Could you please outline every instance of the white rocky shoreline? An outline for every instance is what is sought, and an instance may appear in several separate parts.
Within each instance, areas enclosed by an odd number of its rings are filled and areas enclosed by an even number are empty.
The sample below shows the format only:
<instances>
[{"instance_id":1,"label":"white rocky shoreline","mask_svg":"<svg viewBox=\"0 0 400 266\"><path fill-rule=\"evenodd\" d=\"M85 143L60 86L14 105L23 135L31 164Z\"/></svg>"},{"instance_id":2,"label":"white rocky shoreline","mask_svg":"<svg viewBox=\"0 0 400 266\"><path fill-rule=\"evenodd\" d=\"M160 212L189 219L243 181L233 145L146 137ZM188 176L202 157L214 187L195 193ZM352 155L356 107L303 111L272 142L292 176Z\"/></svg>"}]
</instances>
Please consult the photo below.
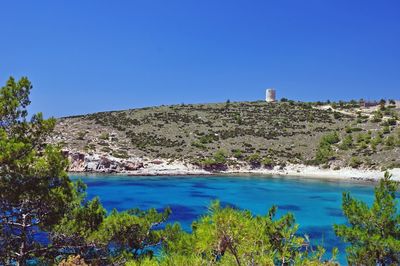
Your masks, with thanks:
<instances>
[{"instance_id":1,"label":"white rocky shoreline","mask_svg":"<svg viewBox=\"0 0 400 266\"><path fill-rule=\"evenodd\" d=\"M113 157L108 155L88 154L77 152L64 151L65 155L69 158L71 162L69 170L71 174L77 173L104 174L112 174L132 176L161 176L184 175L240 175L275 176L299 177L319 179L327 179L369 181L377 181L384 176L384 171L363 169L343 168L337 170L329 169L325 169L315 166L309 166L301 164L289 164L283 167L277 166L270 168L253 168L249 165L239 164L233 166L229 166L225 169L220 171L209 171L195 165L179 160L173 160L142 158L132 158L124 159ZM400 182L400 168L396 168L388 171L392 174L392 179Z\"/></svg>"}]
</instances>

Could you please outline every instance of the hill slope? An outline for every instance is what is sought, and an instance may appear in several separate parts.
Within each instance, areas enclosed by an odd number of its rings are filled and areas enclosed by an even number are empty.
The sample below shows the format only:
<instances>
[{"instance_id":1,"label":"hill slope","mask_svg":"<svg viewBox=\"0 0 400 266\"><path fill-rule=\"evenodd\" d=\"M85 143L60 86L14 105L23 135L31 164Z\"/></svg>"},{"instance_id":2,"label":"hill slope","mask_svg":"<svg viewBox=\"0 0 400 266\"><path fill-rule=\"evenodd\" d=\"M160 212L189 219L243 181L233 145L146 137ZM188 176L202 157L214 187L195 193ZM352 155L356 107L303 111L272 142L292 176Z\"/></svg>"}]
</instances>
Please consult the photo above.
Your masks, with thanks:
<instances>
[{"instance_id":1,"label":"hill slope","mask_svg":"<svg viewBox=\"0 0 400 266\"><path fill-rule=\"evenodd\" d=\"M60 142L70 151L122 158L147 158L173 160L177 159L207 167L211 167L241 163L251 163L254 167L280 165L288 163L322 164L326 167L339 167L348 166L368 168L398 167L400 151L400 133L397 122L399 111L395 106L386 107L381 111L374 109L360 109L355 103L342 103L334 109L314 103L299 103L290 101L281 103L247 102L164 106L120 111L104 112L73 117L62 118L58 120L55 133L52 142ZM326 152L321 141L322 136L331 135L336 131L338 139L329 143ZM317 150L324 153L322 160L316 160Z\"/></svg>"}]
</instances>

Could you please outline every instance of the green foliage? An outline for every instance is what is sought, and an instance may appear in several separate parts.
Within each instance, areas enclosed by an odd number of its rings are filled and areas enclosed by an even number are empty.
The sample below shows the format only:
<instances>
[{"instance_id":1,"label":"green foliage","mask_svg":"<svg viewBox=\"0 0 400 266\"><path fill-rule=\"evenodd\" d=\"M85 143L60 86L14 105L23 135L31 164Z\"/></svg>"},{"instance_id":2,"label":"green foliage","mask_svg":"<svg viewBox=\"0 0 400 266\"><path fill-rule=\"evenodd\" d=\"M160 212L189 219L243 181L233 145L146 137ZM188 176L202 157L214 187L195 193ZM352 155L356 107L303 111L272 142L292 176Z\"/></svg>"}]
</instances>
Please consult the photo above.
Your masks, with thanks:
<instances>
[{"instance_id":1,"label":"green foliage","mask_svg":"<svg viewBox=\"0 0 400 266\"><path fill-rule=\"evenodd\" d=\"M242 125L243 123L243 122L242 118L240 114L236 114L235 118L236 120L236 122L238 125Z\"/></svg>"},{"instance_id":2,"label":"green foliage","mask_svg":"<svg viewBox=\"0 0 400 266\"><path fill-rule=\"evenodd\" d=\"M315 265L334 265L334 261L324 262L320 259L325 251L321 248L313 252L307 237L301 237L296 235L298 228L292 214L287 214L275 220L276 208L272 207L266 216L254 216L248 211L239 210L229 207L221 208L219 202L215 202L210 207L209 214L204 216L192 225L193 233L183 232L178 225L168 226L166 235L172 237L167 237L163 247L164 254L161 260L161 265L180 265L181 261L189 262L194 261L188 265ZM190 258L190 260L183 259Z\"/></svg>"},{"instance_id":3,"label":"green foliage","mask_svg":"<svg viewBox=\"0 0 400 266\"><path fill-rule=\"evenodd\" d=\"M112 155L117 158L121 158L125 159L129 158L129 156L127 152L128 151L122 150L121 149L119 150L112 151Z\"/></svg>"},{"instance_id":4,"label":"green foliage","mask_svg":"<svg viewBox=\"0 0 400 266\"><path fill-rule=\"evenodd\" d=\"M206 150L204 149L208 148L202 143L195 141L191 143L191 146L196 147L202 149Z\"/></svg>"},{"instance_id":5,"label":"green foliage","mask_svg":"<svg viewBox=\"0 0 400 266\"><path fill-rule=\"evenodd\" d=\"M354 156L350 159L349 166L353 168L358 168L362 163L362 161L357 157Z\"/></svg>"},{"instance_id":6,"label":"green foliage","mask_svg":"<svg viewBox=\"0 0 400 266\"><path fill-rule=\"evenodd\" d=\"M363 131L363 129L359 127L355 127L348 126L347 125L345 129L346 133L358 132Z\"/></svg>"},{"instance_id":7,"label":"green foliage","mask_svg":"<svg viewBox=\"0 0 400 266\"><path fill-rule=\"evenodd\" d=\"M59 266L89 266L89 265L85 263L84 259L82 259L79 255L77 256L70 255L67 259L62 260L58 265Z\"/></svg>"},{"instance_id":8,"label":"green foliage","mask_svg":"<svg viewBox=\"0 0 400 266\"><path fill-rule=\"evenodd\" d=\"M344 115L339 112L333 112L334 118L335 119L339 119L343 117L343 116Z\"/></svg>"},{"instance_id":9,"label":"green foliage","mask_svg":"<svg viewBox=\"0 0 400 266\"><path fill-rule=\"evenodd\" d=\"M214 141L218 140L218 136L217 136L214 134L209 134L202 136L199 138L199 142L202 144L206 144L211 143Z\"/></svg>"},{"instance_id":10,"label":"green foliage","mask_svg":"<svg viewBox=\"0 0 400 266\"><path fill-rule=\"evenodd\" d=\"M275 163L274 163L273 159L272 159L268 157L264 157L261 162L261 164L265 167L270 168L274 167Z\"/></svg>"},{"instance_id":11,"label":"green foliage","mask_svg":"<svg viewBox=\"0 0 400 266\"><path fill-rule=\"evenodd\" d=\"M400 130L398 130L397 133L396 142L396 146L400 147Z\"/></svg>"},{"instance_id":12,"label":"green foliage","mask_svg":"<svg viewBox=\"0 0 400 266\"><path fill-rule=\"evenodd\" d=\"M100 225L103 221L106 216L106 212L97 197L92 200L87 202L82 205L78 203L74 209L69 213L63 217L59 224L55 227L52 233L52 237L54 242L62 242L64 239L57 239L58 235L58 232L62 232L65 235L78 235L82 237L87 237L91 235ZM80 199L83 200L83 197Z\"/></svg>"},{"instance_id":13,"label":"green foliage","mask_svg":"<svg viewBox=\"0 0 400 266\"><path fill-rule=\"evenodd\" d=\"M321 140L321 143L326 143L331 145L334 144L338 143L340 140L340 138L338 132L334 131L336 132L329 133L323 136Z\"/></svg>"},{"instance_id":14,"label":"green foliage","mask_svg":"<svg viewBox=\"0 0 400 266\"><path fill-rule=\"evenodd\" d=\"M233 151L232 149L233 154L233 158L234 157L238 159L241 159L243 156L243 151L239 149L234 149Z\"/></svg>"},{"instance_id":15,"label":"green foliage","mask_svg":"<svg viewBox=\"0 0 400 266\"><path fill-rule=\"evenodd\" d=\"M397 119L395 118L389 118L387 121L388 125L391 126L395 126L397 123Z\"/></svg>"},{"instance_id":16,"label":"green foliage","mask_svg":"<svg viewBox=\"0 0 400 266\"><path fill-rule=\"evenodd\" d=\"M145 249L161 242L161 235L159 230L151 230L157 225L165 221L168 217L170 212L168 209L163 213L158 213L154 208L147 211L132 210L123 212L118 212L114 209L103 221L98 228L88 239L106 246L111 246L112 252L109 253L115 253L117 252L122 253L127 251L132 253L135 258L145 255L143 252L150 252L152 251Z\"/></svg>"},{"instance_id":17,"label":"green foliage","mask_svg":"<svg viewBox=\"0 0 400 266\"><path fill-rule=\"evenodd\" d=\"M214 162L218 164L224 164L226 163L226 159L227 155L225 151L223 150L219 150L214 154L213 158Z\"/></svg>"},{"instance_id":18,"label":"green foliage","mask_svg":"<svg viewBox=\"0 0 400 266\"><path fill-rule=\"evenodd\" d=\"M396 144L396 141L394 136L393 135L389 135L385 140L385 146L389 148L393 148Z\"/></svg>"},{"instance_id":19,"label":"green foliage","mask_svg":"<svg viewBox=\"0 0 400 266\"><path fill-rule=\"evenodd\" d=\"M357 144L366 143L364 144L369 144L371 139L371 133L369 132L367 133L361 133L357 134L356 139Z\"/></svg>"},{"instance_id":20,"label":"green foliage","mask_svg":"<svg viewBox=\"0 0 400 266\"><path fill-rule=\"evenodd\" d=\"M157 261L153 259L148 257L144 257L143 259L137 260L130 260L125 263L125 266L155 266L160 265ZM189 260L185 260L186 263L170 264L164 264L167 265L191 265L189 262ZM179 261L182 262L184 261ZM196 264L191 264L194 265Z\"/></svg>"},{"instance_id":21,"label":"green foliage","mask_svg":"<svg viewBox=\"0 0 400 266\"><path fill-rule=\"evenodd\" d=\"M381 134L377 134L376 137L371 140L371 144L378 145L382 143L382 138Z\"/></svg>"},{"instance_id":22,"label":"green foliage","mask_svg":"<svg viewBox=\"0 0 400 266\"><path fill-rule=\"evenodd\" d=\"M259 153L255 153L250 155L245 159L254 167L259 167L261 163L261 159L262 159Z\"/></svg>"},{"instance_id":23,"label":"green foliage","mask_svg":"<svg viewBox=\"0 0 400 266\"><path fill-rule=\"evenodd\" d=\"M347 150L353 147L353 138L351 134L349 134L345 136L339 146L339 148L343 150Z\"/></svg>"},{"instance_id":24,"label":"green foliage","mask_svg":"<svg viewBox=\"0 0 400 266\"><path fill-rule=\"evenodd\" d=\"M385 110L386 100L382 99L379 101L380 109L380 110L384 111Z\"/></svg>"},{"instance_id":25,"label":"green foliage","mask_svg":"<svg viewBox=\"0 0 400 266\"><path fill-rule=\"evenodd\" d=\"M86 134L86 132L80 131L76 134L78 135L77 138L79 140L84 140L84 138Z\"/></svg>"},{"instance_id":26,"label":"green foliage","mask_svg":"<svg viewBox=\"0 0 400 266\"><path fill-rule=\"evenodd\" d=\"M339 136L337 132L334 132L324 135L321 139L315 156L315 160L314 160L316 164L324 164L328 162L334 155L334 152L331 146L333 144L337 144L340 140Z\"/></svg>"},{"instance_id":27,"label":"green foliage","mask_svg":"<svg viewBox=\"0 0 400 266\"><path fill-rule=\"evenodd\" d=\"M66 173L68 161L63 157L58 147L46 144L45 140L51 133L55 124L55 119L44 120L41 113L33 115L29 122L27 108L30 103L29 96L32 86L27 78L21 78L17 83L13 78L9 78L6 85L0 89L0 264L9 265L13 263L23 265L31 258L44 258L51 248L37 241L34 237L34 233L39 229L43 231L50 231L72 207L78 195Z\"/></svg>"},{"instance_id":28,"label":"green foliage","mask_svg":"<svg viewBox=\"0 0 400 266\"><path fill-rule=\"evenodd\" d=\"M100 134L99 139L104 140L108 140L110 136L109 137L109 133L105 132L104 132Z\"/></svg>"},{"instance_id":29,"label":"green foliage","mask_svg":"<svg viewBox=\"0 0 400 266\"><path fill-rule=\"evenodd\" d=\"M328 162L333 156L334 154L334 152L331 146L326 144L322 145L320 145L317 150L315 158L315 163L319 164L323 164Z\"/></svg>"},{"instance_id":30,"label":"green foliage","mask_svg":"<svg viewBox=\"0 0 400 266\"><path fill-rule=\"evenodd\" d=\"M389 125L384 125L382 129L383 134L389 134L390 133L390 129Z\"/></svg>"},{"instance_id":31,"label":"green foliage","mask_svg":"<svg viewBox=\"0 0 400 266\"><path fill-rule=\"evenodd\" d=\"M375 142L371 142L371 148L373 152L376 152L377 150L377 144Z\"/></svg>"},{"instance_id":32,"label":"green foliage","mask_svg":"<svg viewBox=\"0 0 400 266\"><path fill-rule=\"evenodd\" d=\"M225 104L225 108L229 108L231 101L228 99Z\"/></svg>"},{"instance_id":33,"label":"green foliage","mask_svg":"<svg viewBox=\"0 0 400 266\"><path fill-rule=\"evenodd\" d=\"M168 208L162 213L158 212L154 209L143 211L136 209L120 212L113 210L108 216L97 198L91 201L76 207L76 209L64 217L60 224L54 229L51 235L51 240L54 245L61 246L74 253L79 254L87 262L98 264L120 263L129 259L140 260L146 257L152 257L152 252L150 247L160 244L163 238L163 230L155 230L156 226L166 221L171 212ZM59 257L64 255L60 253Z\"/></svg>"},{"instance_id":34,"label":"green foliage","mask_svg":"<svg viewBox=\"0 0 400 266\"><path fill-rule=\"evenodd\" d=\"M397 210L396 192L398 188L398 184L390 179L390 175L386 172L384 177L375 189L375 198L371 208L365 203L351 197L349 193L343 193L343 201L342 206L344 214L348 221L348 225L334 225L334 229L336 234L345 241L351 243L347 249L348 263L351 265L398 265L400 262L400 216Z\"/></svg>"},{"instance_id":35,"label":"green foliage","mask_svg":"<svg viewBox=\"0 0 400 266\"><path fill-rule=\"evenodd\" d=\"M213 157L200 160L200 165L207 169L212 169L216 170L227 167L226 166L227 158L227 153L223 150L218 150L218 151L214 153Z\"/></svg>"},{"instance_id":36,"label":"green foliage","mask_svg":"<svg viewBox=\"0 0 400 266\"><path fill-rule=\"evenodd\" d=\"M381 111L375 111L373 117L371 121L375 123L378 123L382 121L383 115Z\"/></svg>"}]
</instances>

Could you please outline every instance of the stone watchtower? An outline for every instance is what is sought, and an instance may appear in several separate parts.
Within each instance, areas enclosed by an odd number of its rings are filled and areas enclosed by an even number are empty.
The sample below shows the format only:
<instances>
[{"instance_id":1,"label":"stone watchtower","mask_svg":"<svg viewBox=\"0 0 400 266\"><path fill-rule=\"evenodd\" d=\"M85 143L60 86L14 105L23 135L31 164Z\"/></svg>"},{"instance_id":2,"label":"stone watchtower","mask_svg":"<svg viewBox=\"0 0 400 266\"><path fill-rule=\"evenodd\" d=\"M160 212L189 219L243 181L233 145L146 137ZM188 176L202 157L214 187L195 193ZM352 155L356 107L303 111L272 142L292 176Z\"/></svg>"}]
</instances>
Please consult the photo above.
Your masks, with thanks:
<instances>
[{"instance_id":1,"label":"stone watchtower","mask_svg":"<svg viewBox=\"0 0 400 266\"><path fill-rule=\"evenodd\" d=\"M266 102L275 102L276 100L276 90L272 88L270 88L266 90Z\"/></svg>"}]
</instances>

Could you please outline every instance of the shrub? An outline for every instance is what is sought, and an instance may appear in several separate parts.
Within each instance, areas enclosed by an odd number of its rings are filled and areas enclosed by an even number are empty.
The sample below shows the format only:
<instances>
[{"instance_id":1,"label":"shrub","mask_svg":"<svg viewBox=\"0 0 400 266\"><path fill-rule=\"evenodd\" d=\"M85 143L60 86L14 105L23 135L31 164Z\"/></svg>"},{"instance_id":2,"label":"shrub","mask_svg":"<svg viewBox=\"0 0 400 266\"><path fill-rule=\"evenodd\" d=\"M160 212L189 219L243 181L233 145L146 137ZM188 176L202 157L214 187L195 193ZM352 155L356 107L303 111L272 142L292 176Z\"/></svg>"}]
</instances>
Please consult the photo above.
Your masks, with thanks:
<instances>
[{"instance_id":1,"label":"shrub","mask_svg":"<svg viewBox=\"0 0 400 266\"><path fill-rule=\"evenodd\" d=\"M79 256L80 255L74 256L70 255L67 259L62 260L58 265L59 266L89 266L89 265L85 263L84 259Z\"/></svg>"},{"instance_id":2,"label":"shrub","mask_svg":"<svg viewBox=\"0 0 400 266\"><path fill-rule=\"evenodd\" d=\"M334 225L334 230L337 236L349 243L347 250L348 265L399 265L400 261L400 242L399 238L400 232L399 226L400 216L397 208L396 193L398 189L398 184L390 179L390 175L386 172L384 178L380 180L378 186L375 187L375 196L373 204L371 205L351 197L349 192L343 193L343 201L342 206L343 212L347 219L347 223L342 225Z\"/></svg>"},{"instance_id":3,"label":"shrub","mask_svg":"<svg viewBox=\"0 0 400 266\"><path fill-rule=\"evenodd\" d=\"M400 168L400 162L391 162L393 163L389 163L386 168L388 169L399 168Z\"/></svg>"},{"instance_id":4,"label":"shrub","mask_svg":"<svg viewBox=\"0 0 400 266\"><path fill-rule=\"evenodd\" d=\"M338 133L338 132L334 131L336 132L329 133L323 136L321 140L321 143L334 144L338 143L340 140Z\"/></svg>"},{"instance_id":5,"label":"shrub","mask_svg":"<svg viewBox=\"0 0 400 266\"><path fill-rule=\"evenodd\" d=\"M89 143L86 145L85 146L84 148L86 151L95 150L96 146L94 143Z\"/></svg>"},{"instance_id":6,"label":"shrub","mask_svg":"<svg viewBox=\"0 0 400 266\"><path fill-rule=\"evenodd\" d=\"M211 143L216 140L218 140L218 136L217 136L214 134L206 134L208 135L201 136L199 140L200 143L205 144Z\"/></svg>"},{"instance_id":7,"label":"shrub","mask_svg":"<svg viewBox=\"0 0 400 266\"><path fill-rule=\"evenodd\" d=\"M109 138L109 133L105 132L104 132L100 134L99 139L104 140L108 140Z\"/></svg>"},{"instance_id":8,"label":"shrub","mask_svg":"<svg viewBox=\"0 0 400 266\"><path fill-rule=\"evenodd\" d=\"M191 143L191 146L201 149L205 150L206 148L207 147L203 144L199 142L195 141Z\"/></svg>"},{"instance_id":9,"label":"shrub","mask_svg":"<svg viewBox=\"0 0 400 266\"><path fill-rule=\"evenodd\" d=\"M343 150L347 150L353 146L353 138L351 134L348 135L347 134L345 138L344 138L339 146L339 148Z\"/></svg>"},{"instance_id":10,"label":"shrub","mask_svg":"<svg viewBox=\"0 0 400 266\"><path fill-rule=\"evenodd\" d=\"M372 151L376 152L377 147L377 143L376 145L373 141L371 144L371 147Z\"/></svg>"},{"instance_id":11,"label":"shrub","mask_svg":"<svg viewBox=\"0 0 400 266\"><path fill-rule=\"evenodd\" d=\"M357 134L357 137L356 142L359 144L363 143L368 144L370 143L371 139L371 133L369 132L367 133L361 133Z\"/></svg>"},{"instance_id":12,"label":"shrub","mask_svg":"<svg viewBox=\"0 0 400 266\"><path fill-rule=\"evenodd\" d=\"M334 112L333 115L335 119L339 119L343 117L343 116L344 115L339 112Z\"/></svg>"},{"instance_id":13,"label":"shrub","mask_svg":"<svg viewBox=\"0 0 400 266\"><path fill-rule=\"evenodd\" d=\"M198 163L208 170L225 170L226 168L226 161L227 163L226 155L225 151L221 150L219 150L210 158L206 158L199 161Z\"/></svg>"},{"instance_id":14,"label":"shrub","mask_svg":"<svg viewBox=\"0 0 400 266\"><path fill-rule=\"evenodd\" d=\"M393 148L394 147L396 143L395 139L393 135L388 136L385 140L385 146L389 148Z\"/></svg>"},{"instance_id":15,"label":"shrub","mask_svg":"<svg viewBox=\"0 0 400 266\"><path fill-rule=\"evenodd\" d=\"M235 118L236 122L238 125L242 125L243 123L243 121L240 114L236 114Z\"/></svg>"},{"instance_id":16,"label":"shrub","mask_svg":"<svg viewBox=\"0 0 400 266\"><path fill-rule=\"evenodd\" d=\"M324 164L328 162L334 156L334 152L331 146L333 144L337 144L340 140L339 136L337 132L333 132L323 136L320 141L319 145L317 149L314 161L317 164Z\"/></svg>"},{"instance_id":17,"label":"shrub","mask_svg":"<svg viewBox=\"0 0 400 266\"><path fill-rule=\"evenodd\" d=\"M386 100L382 99L381 99L379 103L380 107L380 110L385 110Z\"/></svg>"},{"instance_id":18,"label":"shrub","mask_svg":"<svg viewBox=\"0 0 400 266\"><path fill-rule=\"evenodd\" d=\"M391 118L387 120L388 125L393 126L397 124L397 122L395 118Z\"/></svg>"},{"instance_id":19,"label":"shrub","mask_svg":"<svg viewBox=\"0 0 400 266\"><path fill-rule=\"evenodd\" d=\"M234 157L238 159L241 159L243 156L243 151L239 149L234 149L233 151L232 149L233 154L233 158Z\"/></svg>"},{"instance_id":20,"label":"shrub","mask_svg":"<svg viewBox=\"0 0 400 266\"><path fill-rule=\"evenodd\" d=\"M86 134L86 132L79 131L77 135L78 135L77 138L79 140L84 140L84 138Z\"/></svg>"},{"instance_id":21,"label":"shrub","mask_svg":"<svg viewBox=\"0 0 400 266\"><path fill-rule=\"evenodd\" d=\"M386 126L384 126L382 130L384 134L389 134L390 132L390 128L387 124Z\"/></svg>"},{"instance_id":22,"label":"shrub","mask_svg":"<svg viewBox=\"0 0 400 266\"><path fill-rule=\"evenodd\" d=\"M247 161L254 167L259 167L261 163L261 158L259 153L255 153L251 155L250 154L247 158Z\"/></svg>"},{"instance_id":23,"label":"shrub","mask_svg":"<svg viewBox=\"0 0 400 266\"><path fill-rule=\"evenodd\" d=\"M275 166L273 165L275 165L273 160L272 159L268 157L264 157L261 162L261 163L264 167L271 168Z\"/></svg>"},{"instance_id":24,"label":"shrub","mask_svg":"<svg viewBox=\"0 0 400 266\"><path fill-rule=\"evenodd\" d=\"M101 148L101 151L107 153L111 152L112 150L112 149L108 147L105 147Z\"/></svg>"},{"instance_id":25,"label":"shrub","mask_svg":"<svg viewBox=\"0 0 400 266\"><path fill-rule=\"evenodd\" d=\"M384 121L379 125L384 126L389 126L388 120L386 120Z\"/></svg>"},{"instance_id":26,"label":"shrub","mask_svg":"<svg viewBox=\"0 0 400 266\"><path fill-rule=\"evenodd\" d=\"M345 132L347 133L358 132L363 131L363 129L359 127L352 127L348 125L345 127Z\"/></svg>"},{"instance_id":27,"label":"shrub","mask_svg":"<svg viewBox=\"0 0 400 266\"><path fill-rule=\"evenodd\" d=\"M129 156L127 152L128 151L122 150L118 150L116 151L112 151L112 156L117 157L115 158L120 158L125 159L129 158Z\"/></svg>"},{"instance_id":28,"label":"shrub","mask_svg":"<svg viewBox=\"0 0 400 266\"><path fill-rule=\"evenodd\" d=\"M382 121L383 115L381 111L376 111L376 113L375 111L372 119L371 122L378 123Z\"/></svg>"},{"instance_id":29,"label":"shrub","mask_svg":"<svg viewBox=\"0 0 400 266\"><path fill-rule=\"evenodd\" d=\"M382 138L380 134L377 134L377 136L371 140L371 144L377 145L381 143L382 143Z\"/></svg>"},{"instance_id":30,"label":"shrub","mask_svg":"<svg viewBox=\"0 0 400 266\"><path fill-rule=\"evenodd\" d=\"M325 143L325 144L320 145L317 150L315 158L315 163L318 164L322 164L326 163L333 157L334 153L331 146Z\"/></svg>"},{"instance_id":31,"label":"shrub","mask_svg":"<svg viewBox=\"0 0 400 266\"><path fill-rule=\"evenodd\" d=\"M254 215L250 211L242 210L229 206L222 208L219 202L214 202L209 209L208 213L193 223L191 234L182 230L179 225L170 226L166 229L167 235L163 251L166 256L160 257L162 265L192 265L196 266L205 265L300 265L336 265L334 258L323 261L322 258L325 251L322 247L317 247L315 252L311 247L308 237L299 236L298 227L292 214L276 215L278 207L272 207L266 215ZM334 249L333 253L335 258L338 249Z\"/></svg>"},{"instance_id":32,"label":"shrub","mask_svg":"<svg viewBox=\"0 0 400 266\"><path fill-rule=\"evenodd\" d=\"M352 157L349 163L349 166L353 168L358 168L362 163L362 161L357 157Z\"/></svg>"},{"instance_id":33,"label":"shrub","mask_svg":"<svg viewBox=\"0 0 400 266\"><path fill-rule=\"evenodd\" d=\"M215 163L220 164L225 164L226 162L226 158L227 156L225 151L223 150L218 150L213 156L213 161L214 159Z\"/></svg>"}]
</instances>

